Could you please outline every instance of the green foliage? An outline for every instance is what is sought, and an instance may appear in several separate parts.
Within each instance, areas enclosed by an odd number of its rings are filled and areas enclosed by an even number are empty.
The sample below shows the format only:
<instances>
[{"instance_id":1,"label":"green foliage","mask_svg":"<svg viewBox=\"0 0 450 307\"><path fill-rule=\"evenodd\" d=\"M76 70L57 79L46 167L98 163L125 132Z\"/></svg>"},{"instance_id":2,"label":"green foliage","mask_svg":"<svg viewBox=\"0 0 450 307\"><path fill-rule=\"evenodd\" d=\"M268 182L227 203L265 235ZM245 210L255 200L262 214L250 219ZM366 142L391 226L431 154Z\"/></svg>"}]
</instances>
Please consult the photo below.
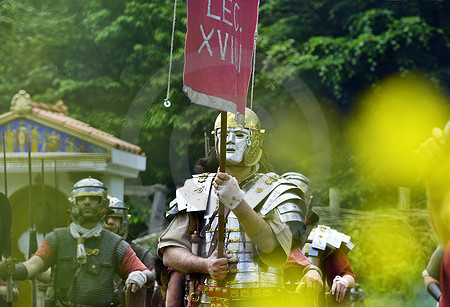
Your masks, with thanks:
<instances>
[{"instance_id":1,"label":"green foliage","mask_svg":"<svg viewBox=\"0 0 450 307\"><path fill-rule=\"evenodd\" d=\"M336 4L321 5L314 3L317 18L311 17L305 22L305 16L298 14L293 15L280 13L296 4L290 4L285 1L275 1L278 3L262 4L261 13L280 15L279 19L271 25L261 18L260 35L267 38L262 40L261 46L265 55L263 63L263 73L267 86L275 89L284 81L296 76L304 77L318 94L327 96L341 108L348 109L354 102L355 95L369 85L394 72L423 71L434 80L443 80L449 77L449 69L441 64L450 46L448 35L444 30L445 23L440 24L428 16L426 9L405 4L405 8L395 6L383 2L383 7L379 7L371 1L365 1L361 10L356 9L360 4L348 1L340 1ZM274 40L275 28L284 31L279 40ZM439 15L440 3L431 8ZM322 29L327 22L331 23L328 29ZM303 12L308 11L307 6L303 6ZM405 10L411 15L403 15ZM303 37L307 30L311 31ZM303 1L313 6L309 1Z\"/></svg>"},{"instance_id":2,"label":"green foliage","mask_svg":"<svg viewBox=\"0 0 450 307\"><path fill-rule=\"evenodd\" d=\"M361 162L349 148L343 134L347 119L353 116L355 101L359 94L383 78L396 72L420 71L437 84L445 84L450 79L448 1L261 0L258 30L255 110L269 117L263 123L267 133L265 145L277 172L297 171L303 173L311 180L316 203L328 203L328 187L339 187L343 207L357 209L394 206L397 195L396 187L375 185L373 177L359 174ZM70 115L143 148L147 158L147 170L140 178L144 185L162 183L170 188L168 199L172 199L175 186L183 182L195 160L203 156L203 133L211 131L217 111L191 105L181 90L186 14L185 1L178 1L170 96L171 108L165 108L162 103L166 94L173 11L173 0L59 0L25 0L21 1L3 0L0 4L0 113L7 112L12 96L24 88L35 100L51 104L61 98L68 106ZM422 270L437 241L430 234L430 225L425 221L382 221L374 219L354 220L342 222L357 247L348 255L358 279L373 306L413 306ZM149 201L127 200L132 210L131 232L137 235L143 230L151 212ZM304 107L313 100L306 89L311 89L327 128L318 130L319 117L307 118ZM423 192L413 191L413 202L425 208ZM157 233L142 242L155 252ZM288 89L289 82L298 82L300 90L294 93ZM375 171L372 176L381 176Z\"/></svg>"},{"instance_id":3,"label":"green foliage","mask_svg":"<svg viewBox=\"0 0 450 307\"><path fill-rule=\"evenodd\" d=\"M261 61L262 69L257 76L259 87L263 86L273 93L268 96L280 103L290 98L280 90L286 83L293 82L299 78L305 82L322 104L322 108L330 115L327 119L331 133L330 138L332 151L331 158L331 169L325 186L313 180L313 187L318 203L328 204L327 187L339 187L342 206L347 208L366 209L395 203L397 195L397 187L375 185L374 177L382 182L381 174L375 172L370 176L361 176L359 170L364 161L360 161L348 147L347 142L342 136L347 119L353 116L355 103L361 92L374 85L378 81L396 72L405 73L419 71L437 84L446 85L450 76L448 53L450 45L448 33L445 29L448 25L443 11L448 10L448 4L440 3L427 3L363 1L299 1L273 0L262 2L260 10L258 52L258 57ZM307 168L297 168L292 163L290 167L311 177ZM423 205L423 194L417 198ZM302 156L298 159L308 160L308 157Z\"/></svg>"},{"instance_id":4,"label":"green foliage","mask_svg":"<svg viewBox=\"0 0 450 307\"><path fill-rule=\"evenodd\" d=\"M191 105L181 91L186 14L185 2L178 1L170 98L172 106L166 109L162 104L166 92L173 9L173 0L96 0L86 1L64 0L59 1L39 0L10 1L0 1L0 112L6 112L13 95L23 88L37 101L52 103L61 98L69 107L70 115L142 147L148 159L147 171L141 176L143 184L164 183L172 189L186 178L185 165L191 168L195 160L203 155L203 133L211 130L216 111ZM317 201L326 203L326 191L329 186L339 187L346 207L363 206L372 194L382 195L387 189L375 187L369 178L361 178L357 173L359 163L339 135L342 131L341 116L351 116L357 94L393 72L420 70L438 84L449 79L448 51L449 47L447 12L448 4L443 2L353 1L270 0L261 2L258 31L257 58L261 62L256 74L255 105L270 114L283 114L273 120L274 138L267 132L266 145L278 171L300 171L312 179L315 191L323 197ZM314 171L313 164L326 158L322 152L314 151L308 130L310 123L292 116L298 113L296 99L285 87L286 82L300 78L318 99L330 129L331 157L330 173ZM296 139L288 138L289 127L301 130ZM322 134L320 146L328 141ZM281 146L276 143L284 140L290 139ZM277 129L287 122L286 117L291 124Z\"/></svg>"},{"instance_id":5,"label":"green foliage","mask_svg":"<svg viewBox=\"0 0 450 307\"><path fill-rule=\"evenodd\" d=\"M154 233L147 236L140 238L139 237L138 243L148 249L152 254L156 255L157 251L158 239L161 234L159 233Z\"/></svg>"},{"instance_id":6,"label":"green foliage","mask_svg":"<svg viewBox=\"0 0 450 307\"><path fill-rule=\"evenodd\" d=\"M352 236L352 241L357 246L349 254L349 259L357 279L367 296L374 306L378 306L383 302L390 301L391 306L410 306L419 299L418 295L424 288L421 273L426 266L430 256L438 244L435 237L427 230L429 226L424 217L414 218L410 217L397 218L388 218L380 216L374 217L347 219L344 224L346 233ZM388 212L378 211L380 215ZM426 297L420 299L426 300Z\"/></svg>"},{"instance_id":7,"label":"green foliage","mask_svg":"<svg viewBox=\"0 0 450 307\"><path fill-rule=\"evenodd\" d=\"M15 19L4 19L2 26L2 35L10 46L1 57L3 61L9 61L0 74L10 82L2 82L0 88L0 97L7 102L20 88L24 88L36 99L49 102L61 99L71 108L75 105L81 106L79 117L85 117L88 113L109 110L120 116L127 111L129 105L142 85L146 82L154 67L162 67L167 63L171 29L171 10L165 8L172 2L162 0L149 3L142 1L99 1L78 2L69 0L55 2L42 0L37 5L35 1L24 1L21 6L11 2L1 3L6 16L13 14ZM179 32L175 38L176 47L182 45L183 36ZM183 26L180 22L176 27L183 33ZM178 14L185 15L185 10L181 7ZM165 80L165 75L153 76ZM16 44L5 38L14 38ZM179 51L174 58L181 58Z\"/></svg>"}]
</instances>

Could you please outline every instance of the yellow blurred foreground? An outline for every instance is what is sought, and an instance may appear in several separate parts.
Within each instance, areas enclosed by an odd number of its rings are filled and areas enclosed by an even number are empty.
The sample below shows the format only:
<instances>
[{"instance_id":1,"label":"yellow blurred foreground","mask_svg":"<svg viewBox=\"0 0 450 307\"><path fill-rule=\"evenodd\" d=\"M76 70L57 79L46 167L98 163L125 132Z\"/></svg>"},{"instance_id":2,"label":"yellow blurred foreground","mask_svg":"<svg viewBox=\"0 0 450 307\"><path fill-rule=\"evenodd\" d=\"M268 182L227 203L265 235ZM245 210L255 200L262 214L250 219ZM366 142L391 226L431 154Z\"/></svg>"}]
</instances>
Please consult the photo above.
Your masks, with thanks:
<instances>
[{"instance_id":1,"label":"yellow blurred foreground","mask_svg":"<svg viewBox=\"0 0 450 307\"><path fill-rule=\"evenodd\" d=\"M423 161L417 158L414 152L421 143L431 136L432 127L439 127L443 128L449 117L448 102L446 98L436 86L416 75L409 75L405 76L395 75L384 80L365 93L359 101L355 119L351 124L348 135L351 143L356 154L364 161L363 170L367 175L377 171L382 175L377 177L384 182L399 185L406 183L410 183L419 176Z\"/></svg>"}]
</instances>

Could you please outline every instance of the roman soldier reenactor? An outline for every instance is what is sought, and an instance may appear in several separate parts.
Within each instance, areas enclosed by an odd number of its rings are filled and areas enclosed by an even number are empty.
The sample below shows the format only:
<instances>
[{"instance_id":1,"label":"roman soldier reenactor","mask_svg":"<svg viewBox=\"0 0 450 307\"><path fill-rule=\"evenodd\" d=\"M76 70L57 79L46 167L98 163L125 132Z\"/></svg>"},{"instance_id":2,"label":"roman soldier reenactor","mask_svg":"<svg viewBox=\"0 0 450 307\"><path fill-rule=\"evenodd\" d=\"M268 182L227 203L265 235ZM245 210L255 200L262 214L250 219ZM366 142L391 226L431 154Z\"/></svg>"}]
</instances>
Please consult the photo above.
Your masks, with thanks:
<instances>
[{"instance_id":1,"label":"roman soldier reenactor","mask_svg":"<svg viewBox=\"0 0 450 307\"><path fill-rule=\"evenodd\" d=\"M51 287L54 291L53 301L56 306L109 306L119 303L114 301L114 278L117 274L126 281L126 287L135 293L149 281L152 281L152 274L138 258L128 243L119 236L103 228L105 217L109 210L108 206L107 189L101 181L91 178L87 178L76 182L71 191L71 207L70 214L73 221L70 226L56 229L48 234L34 255L25 262L14 264L14 260L10 258L0 263L0 278L4 278L9 274L13 274L13 278L17 280L30 279L51 267L52 271L52 283Z\"/></svg>"},{"instance_id":2,"label":"roman soldier reenactor","mask_svg":"<svg viewBox=\"0 0 450 307\"><path fill-rule=\"evenodd\" d=\"M256 114L248 108L245 113L245 122L243 126L236 122L232 113L227 114L226 173L207 173L195 175L176 191L177 198L171 202L169 214L176 214L175 218L159 239L158 254L164 261L165 266L187 275L188 288L187 299L190 306L197 304L229 306L239 302L245 305L265 306L274 303L278 304L286 297L284 290L283 268L293 246L300 246L305 229L304 219L306 211L306 205L302 191L295 185L274 173L259 173L259 164L262 154L262 147L264 131ZM216 244L218 217L217 210L219 201L226 205L225 246L225 257L219 257L215 250ZM216 120L213 132L215 136L216 148L220 148L220 115Z\"/></svg>"}]
</instances>

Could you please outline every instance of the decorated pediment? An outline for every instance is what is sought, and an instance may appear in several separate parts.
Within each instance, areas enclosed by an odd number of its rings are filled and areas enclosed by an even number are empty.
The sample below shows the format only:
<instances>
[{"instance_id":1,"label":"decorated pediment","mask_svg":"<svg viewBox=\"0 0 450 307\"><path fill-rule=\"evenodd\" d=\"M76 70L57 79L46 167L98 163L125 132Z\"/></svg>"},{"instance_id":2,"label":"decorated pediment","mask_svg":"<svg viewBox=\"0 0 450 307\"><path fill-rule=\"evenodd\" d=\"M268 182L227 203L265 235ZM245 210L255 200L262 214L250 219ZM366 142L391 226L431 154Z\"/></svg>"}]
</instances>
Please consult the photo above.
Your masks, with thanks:
<instances>
[{"instance_id":1,"label":"decorated pediment","mask_svg":"<svg viewBox=\"0 0 450 307\"><path fill-rule=\"evenodd\" d=\"M0 115L0 136L4 138L6 152L13 153L28 152L28 147L34 152L44 153L49 152L80 153L103 154L110 154L112 149L116 149L130 153L145 156L140 147L118 138L110 134L95 128L86 123L69 116L68 108L61 99L53 104L49 104L33 101L28 93L24 90L20 90L11 100L10 111Z\"/></svg>"},{"instance_id":2,"label":"decorated pediment","mask_svg":"<svg viewBox=\"0 0 450 307\"><path fill-rule=\"evenodd\" d=\"M107 149L85 140L70 134L26 118L18 118L1 125L0 126L0 132L4 139L5 148L8 153L28 152L28 148L31 147L31 152L56 152L79 153L95 153L104 154L109 153Z\"/></svg>"}]
</instances>

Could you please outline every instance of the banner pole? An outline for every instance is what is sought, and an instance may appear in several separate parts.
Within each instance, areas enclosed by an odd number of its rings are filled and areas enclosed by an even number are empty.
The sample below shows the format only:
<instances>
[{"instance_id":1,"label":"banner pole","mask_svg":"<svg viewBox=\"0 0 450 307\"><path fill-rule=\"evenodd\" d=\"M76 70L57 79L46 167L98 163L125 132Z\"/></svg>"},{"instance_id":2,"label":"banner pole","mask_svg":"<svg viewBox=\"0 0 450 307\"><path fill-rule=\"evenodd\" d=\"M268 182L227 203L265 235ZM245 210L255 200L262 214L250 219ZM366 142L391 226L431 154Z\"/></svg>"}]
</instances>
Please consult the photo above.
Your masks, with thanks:
<instances>
[{"instance_id":1,"label":"banner pole","mask_svg":"<svg viewBox=\"0 0 450 307\"><path fill-rule=\"evenodd\" d=\"M219 163L219 172L226 172L226 149L227 127L227 112L221 110L221 120L220 147L219 154L220 152ZM225 233L224 235L225 221L225 208L223 204L219 202L218 223L218 258L223 257L224 253L224 241Z\"/></svg>"}]
</instances>

